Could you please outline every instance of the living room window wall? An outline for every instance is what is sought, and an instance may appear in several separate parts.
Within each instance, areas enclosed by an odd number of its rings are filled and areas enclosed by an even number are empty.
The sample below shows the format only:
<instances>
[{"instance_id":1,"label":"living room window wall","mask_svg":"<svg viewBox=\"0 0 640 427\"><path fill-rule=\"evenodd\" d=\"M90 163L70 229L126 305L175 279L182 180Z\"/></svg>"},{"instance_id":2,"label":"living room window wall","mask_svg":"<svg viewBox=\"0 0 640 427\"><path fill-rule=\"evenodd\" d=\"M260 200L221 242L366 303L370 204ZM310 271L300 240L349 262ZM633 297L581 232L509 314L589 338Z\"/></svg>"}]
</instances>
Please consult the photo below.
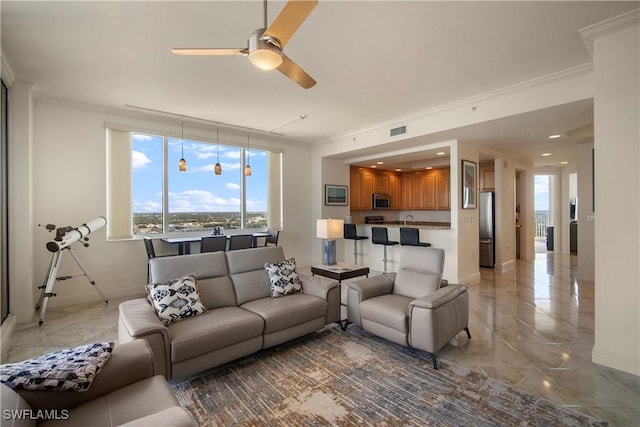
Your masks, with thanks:
<instances>
[{"instance_id":1,"label":"living room window wall","mask_svg":"<svg viewBox=\"0 0 640 427\"><path fill-rule=\"evenodd\" d=\"M264 228L269 226L269 198L281 199L274 194L269 184L274 162L279 166L281 153L266 150L172 136L112 129L107 129L108 176L107 181L107 234L110 239L127 239L137 235L194 233L212 231L216 226L226 230ZM182 157L187 161L187 171L180 171L177 166ZM251 163L252 175L246 176L244 171L247 162ZM223 172L216 176L213 167L219 162ZM276 180L281 173L274 173Z\"/></svg>"}]
</instances>

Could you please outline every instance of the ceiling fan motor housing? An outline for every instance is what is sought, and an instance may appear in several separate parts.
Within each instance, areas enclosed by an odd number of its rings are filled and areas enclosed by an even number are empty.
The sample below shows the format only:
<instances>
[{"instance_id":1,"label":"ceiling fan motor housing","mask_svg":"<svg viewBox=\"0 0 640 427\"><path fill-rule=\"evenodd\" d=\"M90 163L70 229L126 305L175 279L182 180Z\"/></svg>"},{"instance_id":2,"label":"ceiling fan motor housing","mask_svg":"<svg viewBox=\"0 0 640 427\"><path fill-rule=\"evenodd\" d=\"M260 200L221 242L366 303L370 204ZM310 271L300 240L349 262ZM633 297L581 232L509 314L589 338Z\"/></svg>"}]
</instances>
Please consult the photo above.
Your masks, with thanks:
<instances>
[{"instance_id":1,"label":"ceiling fan motor housing","mask_svg":"<svg viewBox=\"0 0 640 427\"><path fill-rule=\"evenodd\" d=\"M248 40L248 56L250 61L258 68L264 70L272 70L281 65L284 59L280 43L276 38L268 36L263 36L265 29L261 28L252 33Z\"/></svg>"}]
</instances>

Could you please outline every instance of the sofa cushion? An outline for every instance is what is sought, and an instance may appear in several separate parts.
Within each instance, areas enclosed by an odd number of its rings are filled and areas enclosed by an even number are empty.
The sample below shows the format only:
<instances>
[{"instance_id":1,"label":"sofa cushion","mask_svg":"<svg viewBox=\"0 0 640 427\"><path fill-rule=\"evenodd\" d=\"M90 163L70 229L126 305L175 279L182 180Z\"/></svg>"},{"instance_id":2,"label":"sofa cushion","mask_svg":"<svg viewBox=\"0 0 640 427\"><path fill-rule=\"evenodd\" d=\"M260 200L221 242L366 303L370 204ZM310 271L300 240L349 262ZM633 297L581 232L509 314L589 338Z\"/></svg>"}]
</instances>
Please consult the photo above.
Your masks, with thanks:
<instances>
[{"instance_id":1,"label":"sofa cushion","mask_svg":"<svg viewBox=\"0 0 640 427\"><path fill-rule=\"evenodd\" d=\"M155 283L146 285L149 299L162 323L166 325L187 318L196 316L205 313L207 310L201 302L197 286L197 279L191 275L177 279L173 279L163 283Z\"/></svg>"},{"instance_id":2,"label":"sofa cushion","mask_svg":"<svg viewBox=\"0 0 640 427\"><path fill-rule=\"evenodd\" d=\"M163 376L154 376L117 390L107 395L90 401L71 410L69 420L52 420L38 424L44 426L59 426L67 427L92 425L97 426L118 426L150 416L171 408L181 408L176 396L168 386ZM156 420L154 426L190 426L197 425L188 412L181 410L177 411L162 412L167 416L162 421ZM135 422L129 425L149 425Z\"/></svg>"},{"instance_id":3,"label":"sofa cushion","mask_svg":"<svg viewBox=\"0 0 640 427\"><path fill-rule=\"evenodd\" d=\"M99 342L66 349L59 350L21 362L8 364L0 366L0 381L13 389L62 391L71 390L79 392L87 391L95 378L109 358L114 346L114 342Z\"/></svg>"},{"instance_id":4,"label":"sofa cushion","mask_svg":"<svg viewBox=\"0 0 640 427\"><path fill-rule=\"evenodd\" d=\"M439 289L444 265L444 250L439 248L425 247L403 246L399 269L394 284L393 293L404 296L414 298L419 298L438 289Z\"/></svg>"},{"instance_id":5,"label":"sofa cushion","mask_svg":"<svg viewBox=\"0 0 640 427\"><path fill-rule=\"evenodd\" d=\"M271 296L271 289L268 275L264 267L265 263L275 263L285 260L283 249L278 246L266 247L227 252L227 261L232 282L234 287L238 306L246 302Z\"/></svg>"},{"instance_id":6,"label":"sofa cushion","mask_svg":"<svg viewBox=\"0 0 640 427\"><path fill-rule=\"evenodd\" d=\"M174 363L190 359L261 335L264 327L264 321L260 316L237 307L224 307L209 311L205 314L182 322L177 322L168 326L172 337L171 346L171 361Z\"/></svg>"},{"instance_id":7,"label":"sofa cushion","mask_svg":"<svg viewBox=\"0 0 640 427\"><path fill-rule=\"evenodd\" d=\"M275 298L290 294L297 293L302 291L302 283L296 269L295 257L287 260L275 263L265 263L265 269L269 276L271 288L271 296Z\"/></svg>"},{"instance_id":8,"label":"sofa cushion","mask_svg":"<svg viewBox=\"0 0 640 427\"><path fill-rule=\"evenodd\" d=\"M361 318L388 326L398 331L403 332L407 332L407 310L409 305L414 299L394 294L388 294L364 300L360 304L360 308Z\"/></svg>"},{"instance_id":9,"label":"sofa cushion","mask_svg":"<svg viewBox=\"0 0 640 427\"><path fill-rule=\"evenodd\" d=\"M198 281L198 289L203 305L209 309L228 306L236 306L235 293L229 275L225 252L211 252L186 255L153 258L149 260L150 278L152 282L164 282L179 277L194 275Z\"/></svg>"},{"instance_id":10,"label":"sofa cushion","mask_svg":"<svg viewBox=\"0 0 640 427\"><path fill-rule=\"evenodd\" d=\"M263 318L265 323L264 334L275 332L315 319L326 316L327 302L321 298L304 294L298 293L276 298L266 298L250 301L240 306L242 308L257 314Z\"/></svg>"}]
</instances>

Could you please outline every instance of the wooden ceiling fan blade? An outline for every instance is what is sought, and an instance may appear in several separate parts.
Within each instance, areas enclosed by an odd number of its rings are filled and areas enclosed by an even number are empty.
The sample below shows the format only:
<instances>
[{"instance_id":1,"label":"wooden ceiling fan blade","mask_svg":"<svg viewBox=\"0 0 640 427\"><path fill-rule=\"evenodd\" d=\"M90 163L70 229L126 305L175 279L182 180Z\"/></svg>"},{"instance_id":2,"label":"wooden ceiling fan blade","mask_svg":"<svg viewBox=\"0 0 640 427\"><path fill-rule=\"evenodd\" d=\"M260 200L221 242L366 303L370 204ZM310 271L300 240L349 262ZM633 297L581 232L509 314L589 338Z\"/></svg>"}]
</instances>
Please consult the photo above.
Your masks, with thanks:
<instances>
[{"instance_id":1,"label":"wooden ceiling fan blade","mask_svg":"<svg viewBox=\"0 0 640 427\"><path fill-rule=\"evenodd\" d=\"M284 7L276 18L263 34L273 37L279 40L281 47L285 46L294 34L316 6L318 2L317 0L290 0Z\"/></svg>"},{"instance_id":2,"label":"wooden ceiling fan blade","mask_svg":"<svg viewBox=\"0 0 640 427\"><path fill-rule=\"evenodd\" d=\"M177 55L194 56L219 56L242 55L247 55L247 48L175 48L170 50L172 53Z\"/></svg>"},{"instance_id":3,"label":"wooden ceiling fan blade","mask_svg":"<svg viewBox=\"0 0 640 427\"><path fill-rule=\"evenodd\" d=\"M285 55L283 55L284 62L276 69L283 74L300 85L302 87L306 89L313 87L316 83L316 81L300 67L298 65Z\"/></svg>"}]
</instances>

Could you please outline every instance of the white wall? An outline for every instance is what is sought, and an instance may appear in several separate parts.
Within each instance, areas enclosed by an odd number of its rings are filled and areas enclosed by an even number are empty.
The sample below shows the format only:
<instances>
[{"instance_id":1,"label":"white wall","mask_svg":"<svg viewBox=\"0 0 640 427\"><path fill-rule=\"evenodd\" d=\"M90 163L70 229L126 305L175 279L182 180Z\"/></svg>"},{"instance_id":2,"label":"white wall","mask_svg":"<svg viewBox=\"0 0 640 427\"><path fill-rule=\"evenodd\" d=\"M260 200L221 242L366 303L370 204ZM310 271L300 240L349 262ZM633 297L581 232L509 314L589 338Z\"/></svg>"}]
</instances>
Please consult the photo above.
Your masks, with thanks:
<instances>
[{"instance_id":1,"label":"white wall","mask_svg":"<svg viewBox=\"0 0 640 427\"><path fill-rule=\"evenodd\" d=\"M18 323L30 322L37 297L36 290L33 285L34 281L33 269L32 238L34 231L32 204L33 206L33 193L32 176L34 168L33 157L33 130L32 126L33 108L33 86L25 81L15 80L8 93L9 111L8 166L9 184L8 194L9 248L9 275L10 313L16 316Z\"/></svg>"},{"instance_id":2,"label":"white wall","mask_svg":"<svg viewBox=\"0 0 640 427\"><path fill-rule=\"evenodd\" d=\"M29 289L39 286L47 273L51 256L44 246L53 236L42 228L36 229L36 225L51 223L60 226L76 226L106 213L106 168L105 121L165 132L175 132L175 121L122 111L85 106L43 98L34 104L33 125L32 170L33 208L22 212L25 230L33 230L32 245L28 234L22 237L26 247L16 244L12 245L13 251L20 251L14 258L21 261L21 269L34 278L20 281L19 285ZM284 227L279 240L287 256L295 256L298 263L303 266L311 264L310 245L311 224L309 160L309 147L293 143L256 138L254 146L266 148L272 147L283 150L283 217ZM107 298L144 294L143 287L146 280L146 253L142 240L106 241L104 228L90 235L90 247L85 249L80 244L74 249L84 266ZM58 296L50 300L50 308L58 305L96 300L98 296L85 279L78 278L58 283L56 289ZM15 192L28 185L20 177L28 168L26 164L24 169L12 172L11 190ZM33 303L13 299L17 294L12 294L12 302L20 306L12 307L13 312L32 313ZM63 259L59 275L78 274L77 268L71 258ZM215 134L215 130L204 127L193 130L194 134ZM25 322L29 316L22 316L20 320Z\"/></svg>"},{"instance_id":3,"label":"white wall","mask_svg":"<svg viewBox=\"0 0 640 427\"><path fill-rule=\"evenodd\" d=\"M496 194L495 206L496 214L496 235L495 239L496 253L496 268L501 269L511 266L515 259L515 167L513 161L500 158L496 158L494 162L495 170Z\"/></svg>"},{"instance_id":4,"label":"white wall","mask_svg":"<svg viewBox=\"0 0 640 427\"><path fill-rule=\"evenodd\" d=\"M595 344L592 355L594 362L635 374L640 375L640 170L640 122L640 28L636 9L634 23L617 30L609 21L593 42L595 85L595 176L596 180L595 197L595 284Z\"/></svg>"},{"instance_id":5,"label":"white wall","mask_svg":"<svg viewBox=\"0 0 640 427\"><path fill-rule=\"evenodd\" d=\"M594 238L595 234L594 224L593 201L593 167L592 156L593 142L589 143L582 143L577 146L578 186L578 203L577 207L578 213L578 251L577 255L578 263L578 270L577 275L578 279L591 281L595 281L595 242Z\"/></svg>"},{"instance_id":6,"label":"white wall","mask_svg":"<svg viewBox=\"0 0 640 427\"><path fill-rule=\"evenodd\" d=\"M462 159L478 163L478 149L471 143L457 142L455 152L455 158L453 146L451 150L451 191L452 227L457 227L458 282L467 283L480 279L479 266L479 238L478 209L463 209L462 190Z\"/></svg>"}]
</instances>

